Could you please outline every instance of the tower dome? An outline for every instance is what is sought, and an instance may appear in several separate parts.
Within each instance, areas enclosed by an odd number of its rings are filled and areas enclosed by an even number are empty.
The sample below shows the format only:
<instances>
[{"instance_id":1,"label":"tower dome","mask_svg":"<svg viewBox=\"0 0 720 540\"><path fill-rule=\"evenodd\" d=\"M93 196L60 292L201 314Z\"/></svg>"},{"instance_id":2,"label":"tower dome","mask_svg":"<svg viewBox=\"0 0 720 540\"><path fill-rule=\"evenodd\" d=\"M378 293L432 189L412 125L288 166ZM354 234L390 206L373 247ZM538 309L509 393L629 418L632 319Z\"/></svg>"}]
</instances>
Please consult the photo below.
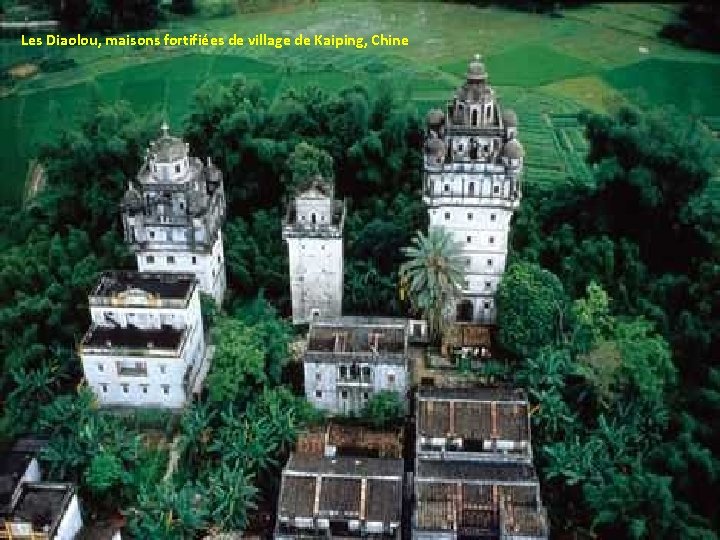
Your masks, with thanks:
<instances>
[{"instance_id":1,"label":"tower dome","mask_svg":"<svg viewBox=\"0 0 720 540\"><path fill-rule=\"evenodd\" d=\"M514 139L510 139L504 146L503 151L503 155L511 159L522 159L524 156L524 151L522 145L518 141Z\"/></svg>"},{"instance_id":2,"label":"tower dome","mask_svg":"<svg viewBox=\"0 0 720 540\"><path fill-rule=\"evenodd\" d=\"M444 156L446 149L445 143L441 139L436 137L433 137L427 140L426 146L427 154L431 156L438 157Z\"/></svg>"},{"instance_id":3,"label":"tower dome","mask_svg":"<svg viewBox=\"0 0 720 540\"><path fill-rule=\"evenodd\" d=\"M506 127L517 127L518 121L517 115L514 110L510 109L505 109L502 114L503 125Z\"/></svg>"},{"instance_id":4,"label":"tower dome","mask_svg":"<svg viewBox=\"0 0 720 540\"><path fill-rule=\"evenodd\" d=\"M126 209L130 211L136 211L142 208L143 203L141 194L134 188L131 184L125 193L121 202L121 206Z\"/></svg>"},{"instance_id":5,"label":"tower dome","mask_svg":"<svg viewBox=\"0 0 720 540\"><path fill-rule=\"evenodd\" d=\"M430 110L427 114L427 118L426 116L428 126L433 127L439 126L443 124L445 119L444 113L440 109L435 108Z\"/></svg>"},{"instance_id":6,"label":"tower dome","mask_svg":"<svg viewBox=\"0 0 720 540\"><path fill-rule=\"evenodd\" d=\"M182 139L170 135L167 123L163 123L161 129L162 133L161 137L150 143L150 151L157 163L171 163L186 158L188 154L187 144Z\"/></svg>"},{"instance_id":7,"label":"tower dome","mask_svg":"<svg viewBox=\"0 0 720 540\"><path fill-rule=\"evenodd\" d=\"M474 58L470 63L468 67L467 76L467 81L471 83L484 82L487 78L487 73L485 67L485 65L481 62L481 58L479 54L476 54Z\"/></svg>"}]
</instances>

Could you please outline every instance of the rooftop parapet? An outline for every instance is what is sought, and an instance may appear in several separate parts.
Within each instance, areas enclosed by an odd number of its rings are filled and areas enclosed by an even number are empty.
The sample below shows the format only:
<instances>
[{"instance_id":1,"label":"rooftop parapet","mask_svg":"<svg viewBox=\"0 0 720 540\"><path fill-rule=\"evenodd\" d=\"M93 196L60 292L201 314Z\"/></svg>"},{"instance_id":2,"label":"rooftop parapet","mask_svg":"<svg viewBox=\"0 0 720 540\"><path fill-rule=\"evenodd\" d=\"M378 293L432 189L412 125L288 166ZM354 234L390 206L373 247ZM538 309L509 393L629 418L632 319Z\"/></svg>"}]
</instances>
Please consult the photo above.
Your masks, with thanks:
<instances>
[{"instance_id":1,"label":"rooftop parapet","mask_svg":"<svg viewBox=\"0 0 720 540\"><path fill-rule=\"evenodd\" d=\"M89 306L155 307L168 307L177 308L187 306L197 286L197 279L194 274L184 273L159 273L124 271L105 271L89 296Z\"/></svg>"}]
</instances>

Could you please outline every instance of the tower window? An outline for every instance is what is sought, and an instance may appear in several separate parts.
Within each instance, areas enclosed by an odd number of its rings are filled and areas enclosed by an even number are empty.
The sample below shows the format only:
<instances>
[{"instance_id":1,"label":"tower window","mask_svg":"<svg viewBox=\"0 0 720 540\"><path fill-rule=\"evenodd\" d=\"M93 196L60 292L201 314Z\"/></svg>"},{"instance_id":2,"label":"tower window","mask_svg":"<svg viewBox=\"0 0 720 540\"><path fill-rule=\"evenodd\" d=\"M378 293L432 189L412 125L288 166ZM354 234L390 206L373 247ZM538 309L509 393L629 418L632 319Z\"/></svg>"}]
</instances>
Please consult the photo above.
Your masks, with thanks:
<instances>
[{"instance_id":1,"label":"tower window","mask_svg":"<svg viewBox=\"0 0 720 540\"><path fill-rule=\"evenodd\" d=\"M153 264L154 262L154 256L147 256L146 258L146 262L149 264Z\"/></svg>"},{"instance_id":2,"label":"tower window","mask_svg":"<svg viewBox=\"0 0 720 540\"><path fill-rule=\"evenodd\" d=\"M451 213L447 212L445 214L445 220L450 220L450 214Z\"/></svg>"},{"instance_id":3,"label":"tower window","mask_svg":"<svg viewBox=\"0 0 720 540\"><path fill-rule=\"evenodd\" d=\"M313 213L311 215L311 220L313 225L316 224L317 220L316 215L317 214Z\"/></svg>"},{"instance_id":4,"label":"tower window","mask_svg":"<svg viewBox=\"0 0 720 540\"><path fill-rule=\"evenodd\" d=\"M473 196L474 194L475 188L475 184L474 182L470 182L468 185L468 192L469 196Z\"/></svg>"}]
</instances>

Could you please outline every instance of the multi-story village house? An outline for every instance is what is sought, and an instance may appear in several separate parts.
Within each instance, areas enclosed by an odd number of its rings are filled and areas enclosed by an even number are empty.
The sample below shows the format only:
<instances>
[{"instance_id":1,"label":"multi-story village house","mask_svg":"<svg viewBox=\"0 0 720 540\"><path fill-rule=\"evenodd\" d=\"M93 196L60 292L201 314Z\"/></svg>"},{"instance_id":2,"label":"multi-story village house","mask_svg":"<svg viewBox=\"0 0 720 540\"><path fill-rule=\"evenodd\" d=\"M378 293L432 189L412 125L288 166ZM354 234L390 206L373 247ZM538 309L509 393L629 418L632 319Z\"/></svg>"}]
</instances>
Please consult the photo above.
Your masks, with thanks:
<instances>
[{"instance_id":1,"label":"multi-story village house","mask_svg":"<svg viewBox=\"0 0 720 540\"><path fill-rule=\"evenodd\" d=\"M399 319L376 317L342 317L335 319L317 321L311 324L303 360L306 398L317 407L332 413L357 413L375 393L384 390L394 391L405 397L408 389L408 333L410 322L406 319Z\"/></svg>"},{"instance_id":2,"label":"multi-story village house","mask_svg":"<svg viewBox=\"0 0 720 540\"><path fill-rule=\"evenodd\" d=\"M103 273L89 297L91 325L78 347L86 380L101 405L152 406L171 408L181 408L199 389L208 368L209 361L201 315L198 282L194 274L149 273L116 271Z\"/></svg>"}]
</instances>

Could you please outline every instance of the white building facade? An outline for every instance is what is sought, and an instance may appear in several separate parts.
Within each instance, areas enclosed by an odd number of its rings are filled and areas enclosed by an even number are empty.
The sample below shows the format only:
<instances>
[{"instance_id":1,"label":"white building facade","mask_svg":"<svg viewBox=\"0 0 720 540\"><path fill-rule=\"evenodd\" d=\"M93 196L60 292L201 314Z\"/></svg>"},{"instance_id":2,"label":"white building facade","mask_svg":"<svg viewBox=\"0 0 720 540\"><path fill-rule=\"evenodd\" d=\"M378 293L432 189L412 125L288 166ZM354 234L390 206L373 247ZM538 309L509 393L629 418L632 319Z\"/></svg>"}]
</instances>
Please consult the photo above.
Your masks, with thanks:
<instances>
[{"instance_id":1,"label":"white building facade","mask_svg":"<svg viewBox=\"0 0 720 540\"><path fill-rule=\"evenodd\" d=\"M408 321L404 319L351 317L343 317L333 320L324 320L312 323L308 337L307 347L304 358L304 381L306 397L317 408L336 414L359 413L366 403L376 393L384 390L397 392L403 400L409 387L407 350L408 338Z\"/></svg>"},{"instance_id":2,"label":"white building facade","mask_svg":"<svg viewBox=\"0 0 720 540\"><path fill-rule=\"evenodd\" d=\"M299 191L291 202L283 226L283 238L288 245L293 324L301 324L324 318L332 318L341 316L343 287L343 229L345 213L345 203L334 200L334 190L331 182L316 178Z\"/></svg>"},{"instance_id":3,"label":"white building facade","mask_svg":"<svg viewBox=\"0 0 720 540\"><path fill-rule=\"evenodd\" d=\"M167 125L163 125L163 132L160 138L151 143L144 163L135 180L130 182L121 205L125 239L136 255L138 271L193 273L198 279L201 291L210 295L220 304L223 298L226 286L225 264L221 230L225 217L225 199L222 175L209 159L205 165L199 158L189 156L188 144L178 138L169 135Z\"/></svg>"},{"instance_id":4,"label":"white building facade","mask_svg":"<svg viewBox=\"0 0 720 540\"><path fill-rule=\"evenodd\" d=\"M78 348L87 382L101 405L140 406L172 408L181 408L193 394L198 392L209 366L209 356L206 346L200 306L199 289L196 277L191 274L124 272L105 272L89 297L92 324Z\"/></svg>"},{"instance_id":5,"label":"white building facade","mask_svg":"<svg viewBox=\"0 0 720 540\"><path fill-rule=\"evenodd\" d=\"M477 57L469 65L466 81L448 104L445 112L437 109L429 111L427 119L428 130L424 154L424 201L428 207L430 227L443 227L452 232L455 241L461 243L465 275L462 297L455 309L455 321L494 324L496 316L495 293L505 268L511 219L521 200L521 175L523 164L523 148L517 140L517 117L512 110L502 111L493 90L487 83L487 74L484 66Z\"/></svg>"}]
</instances>

